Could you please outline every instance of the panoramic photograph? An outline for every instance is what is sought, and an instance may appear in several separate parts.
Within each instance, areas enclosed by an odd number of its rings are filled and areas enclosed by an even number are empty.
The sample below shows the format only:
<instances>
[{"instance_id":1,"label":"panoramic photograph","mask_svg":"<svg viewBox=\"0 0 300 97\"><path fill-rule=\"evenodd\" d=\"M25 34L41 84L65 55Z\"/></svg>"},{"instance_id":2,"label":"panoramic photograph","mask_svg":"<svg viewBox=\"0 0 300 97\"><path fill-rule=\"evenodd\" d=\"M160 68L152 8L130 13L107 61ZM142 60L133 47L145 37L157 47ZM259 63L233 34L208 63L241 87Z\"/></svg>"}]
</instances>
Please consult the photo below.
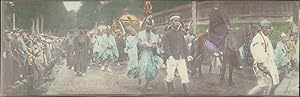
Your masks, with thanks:
<instances>
[{"instance_id":1,"label":"panoramic photograph","mask_svg":"<svg viewBox=\"0 0 300 97\"><path fill-rule=\"evenodd\" d=\"M152 96L262 96L294 96L299 97L299 43L300 1L250 1L228 0L220 1L214 0L210 1L206 0L1 0L1 72L0 96Z\"/></svg>"}]
</instances>

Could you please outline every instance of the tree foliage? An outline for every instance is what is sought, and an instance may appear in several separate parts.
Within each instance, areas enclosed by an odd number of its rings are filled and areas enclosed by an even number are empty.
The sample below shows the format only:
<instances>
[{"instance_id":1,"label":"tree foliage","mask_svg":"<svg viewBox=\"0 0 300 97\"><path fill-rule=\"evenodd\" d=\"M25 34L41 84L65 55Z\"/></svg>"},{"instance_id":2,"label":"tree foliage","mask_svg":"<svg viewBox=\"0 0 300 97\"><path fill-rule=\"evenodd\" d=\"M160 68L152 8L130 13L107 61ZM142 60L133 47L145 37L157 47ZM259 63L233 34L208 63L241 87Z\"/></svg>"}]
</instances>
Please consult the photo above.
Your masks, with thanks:
<instances>
[{"instance_id":1,"label":"tree foliage","mask_svg":"<svg viewBox=\"0 0 300 97\"><path fill-rule=\"evenodd\" d=\"M191 4L191 1L193 0L155 0L151 1L153 7L153 11L154 13L170 9L175 8L179 6L184 5Z\"/></svg>"},{"instance_id":2,"label":"tree foliage","mask_svg":"<svg viewBox=\"0 0 300 97\"><path fill-rule=\"evenodd\" d=\"M5 16L8 20L9 29L12 29L12 13L16 13L16 27L19 29L23 29L30 32L33 22L31 21L36 20L37 17L44 18L44 24L45 32L41 33L45 33L49 30L50 30L54 33L58 33L63 32L69 29L73 21L72 21L68 18L71 18L63 3L63 1L51 0L47 1L41 0L16 0L14 1L13 1L15 6L13 7L6 3L7 6L9 6L5 12ZM65 21L69 19L70 21Z\"/></svg>"},{"instance_id":3,"label":"tree foliage","mask_svg":"<svg viewBox=\"0 0 300 97\"><path fill-rule=\"evenodd\" d=\"M87 25L90 29L91 28L96 24L94 23L102 21L106 24L111 24L113 20L122 15L125 8L128 8L131 14L135 15L139 17L143 17L144 5L144 0L113 0L109 1L104 1L107 3L101 3L98 1L83 1L81 6L78 12L78 23L81 24ZM174 8L178 6L191 3L191 0L177 0L167 1L161 0L163 1L157 0L155 0L151 1L153 8L153 13L169 9Z\"/></svg>"}]
</instances>

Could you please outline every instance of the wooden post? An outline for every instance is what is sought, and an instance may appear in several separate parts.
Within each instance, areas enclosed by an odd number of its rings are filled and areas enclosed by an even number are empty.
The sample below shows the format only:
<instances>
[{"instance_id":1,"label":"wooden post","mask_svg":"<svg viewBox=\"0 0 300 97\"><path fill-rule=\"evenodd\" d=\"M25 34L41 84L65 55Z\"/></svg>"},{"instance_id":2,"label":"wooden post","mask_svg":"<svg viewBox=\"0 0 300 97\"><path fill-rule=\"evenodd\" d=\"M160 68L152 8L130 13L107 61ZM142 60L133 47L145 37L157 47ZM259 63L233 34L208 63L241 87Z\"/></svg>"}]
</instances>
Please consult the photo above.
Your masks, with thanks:
<instances>
[{"instance_id":1,"label":"wooden post","mask_svg":"<svg viewBox=\"0 0 300 97\"><path fill-rule=\"evenodd\" d=\"M293 21L298 27L299 21L299 3L298 2L300 1L294 1L293 8Z\"/></svg>"},{"instance_id":2,"label":"wooden post","mask_svg":"<svg viewBox=\"0 0 300 97\"><path fill-rule=\"evenodd\" d=\"M5 19L3 14L6 6L5 6L4 2L5 3L4 1L0 1L1 3L1 42L3 39L3 35L4 21L7 19ZM0 73L1 74L0 79L1 80L0 85L0 95L3 95L3 89L4 91L3 86L3 72L2 74L3 70L3 65L2 67L3 61L1 61L1 66L0 64L1 68ZM2 49L1 51L1 57L3 54ZM1 44L2 46L2 43Z\"/></svg>"},{"instance_id":3,"label":"wooden post","mask_svg":"<svg viewBox=\"0 0 300 97\"><path fill-rule=\"evenodd\" d=\"M193 29L193 33L198 33L195 31L197 31L196 27L197 29L197 10L196 3L197 5L196 1L192 1L192 17L193 25L192 23L193 27L192 25Z\"/></svg>"},{"instance_id":4,"label":"wooden post","mask_svg":"<svg viewBox=\"0 0 300 97\"><path fill-rule=\"evenodd\" d=\"M32 34L36 34L35 25L35 19L33 19L32 22L32 32L31 30Z\"/></svg>"}]
</instances>

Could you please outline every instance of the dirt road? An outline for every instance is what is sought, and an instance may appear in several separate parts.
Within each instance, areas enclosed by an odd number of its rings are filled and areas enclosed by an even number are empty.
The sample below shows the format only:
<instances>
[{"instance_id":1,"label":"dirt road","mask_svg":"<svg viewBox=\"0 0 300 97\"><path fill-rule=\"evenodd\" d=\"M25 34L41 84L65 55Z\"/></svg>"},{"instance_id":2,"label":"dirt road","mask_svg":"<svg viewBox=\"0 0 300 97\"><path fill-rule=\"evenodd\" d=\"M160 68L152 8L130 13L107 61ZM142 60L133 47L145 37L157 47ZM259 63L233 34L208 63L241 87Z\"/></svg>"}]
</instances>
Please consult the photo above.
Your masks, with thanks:
<instances>
[{"instance_id":1,"label":"dirt road","mask_svg":"<svg viewBox=\"0 0 300 97\"><path fill-rule=\"evenodd\" d=\"M45 95L59 95L70 94L74 95L79 94L135 94L139 95L146 94L166 94L167 92L166 83L164 79L166 75L165 69L160 69L157 78L150 83L153 88L153 90L145 92L141 92L143 84L138 86L138 81L135 79L130 79L126 76L127 72L127 65L120 65L122 66L112 65L113 72L109 73L110 72L104 72L100 70L100 67L96 66L91 66L88 70L85 77L77 77L73 71L65 66L61 66L56 78L52 84L48 89ZM255 86L255 78L252 71L250 67L246 67L240 70L235 70L233 78L236 84L234 88L229 87L227 79L225 84L220 84L219 78L220 78L219 74L213 73L208 73L208 67L205 65L203 69L204 73L204 78L189 77L191 81L190 83L192 91L192 94L199 94L204 95L208 94L221 95L245 95L249 90ZM175 85L175 91L171 94L184 94L182 86L180 82L180 78L177 77L174 83ZM226 73L226 79L229 77Z\"/></svg>"}]
</instances>

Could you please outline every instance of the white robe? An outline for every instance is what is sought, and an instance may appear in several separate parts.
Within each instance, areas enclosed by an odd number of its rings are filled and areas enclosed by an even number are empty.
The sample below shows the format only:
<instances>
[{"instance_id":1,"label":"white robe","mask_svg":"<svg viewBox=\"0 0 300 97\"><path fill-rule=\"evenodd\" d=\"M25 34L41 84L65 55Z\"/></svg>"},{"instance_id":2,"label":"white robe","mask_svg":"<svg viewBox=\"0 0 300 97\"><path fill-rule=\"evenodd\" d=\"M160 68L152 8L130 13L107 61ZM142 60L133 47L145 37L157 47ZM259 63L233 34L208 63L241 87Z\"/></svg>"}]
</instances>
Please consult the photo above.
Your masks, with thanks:
<instances>
[{"instance_id":1,"label":"white robe","mask_svg":"<svg viewBox=\"0 0 300 97\"><path fill-rule=\"evenodd\" d=\"M260 87L270 86L277 85L279 82L279 77L277 67L275 63L275 59L273 47L271 42L268 37L263 34L263 32L258 32L253 39L250 47L254 60L254 64L253 69L255 74L257 78L257 82ZM265 68L270 71L270 74L266 74L261 70ZM262 63L262 66L258 67L259 66L255 63Z\"/></svg>"}]
</instances>

